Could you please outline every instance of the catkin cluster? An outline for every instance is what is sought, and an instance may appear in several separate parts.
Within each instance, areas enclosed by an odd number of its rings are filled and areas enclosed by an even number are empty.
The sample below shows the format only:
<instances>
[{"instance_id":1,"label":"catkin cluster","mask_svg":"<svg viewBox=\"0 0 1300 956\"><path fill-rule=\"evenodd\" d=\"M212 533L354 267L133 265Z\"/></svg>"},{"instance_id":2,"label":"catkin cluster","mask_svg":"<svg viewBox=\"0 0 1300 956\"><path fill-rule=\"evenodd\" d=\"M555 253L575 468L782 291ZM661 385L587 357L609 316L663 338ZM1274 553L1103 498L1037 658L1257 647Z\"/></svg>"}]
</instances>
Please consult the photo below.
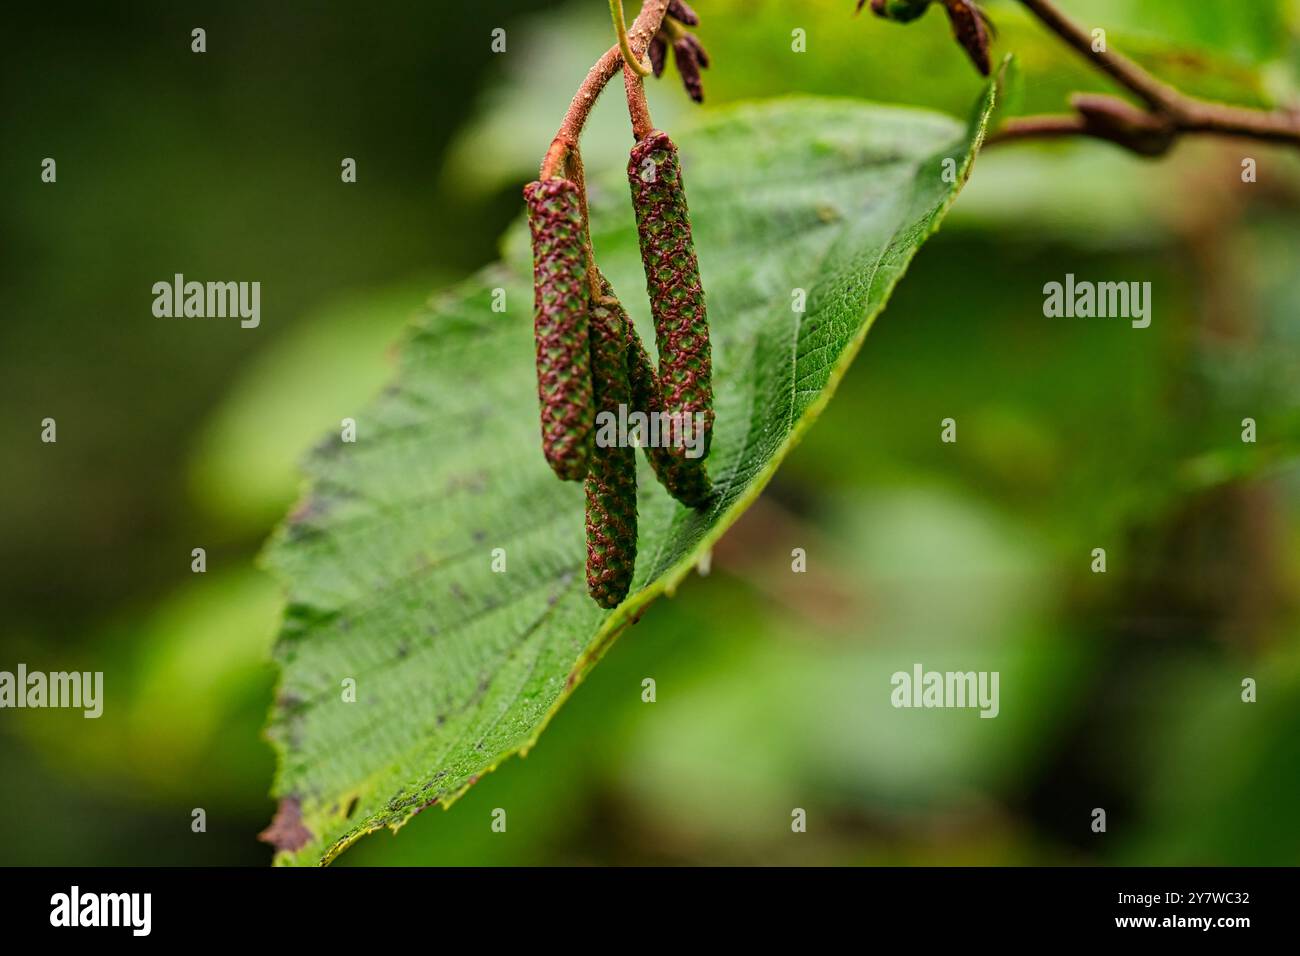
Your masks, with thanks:
<instances>
[{"instance_id":1,"label":"catkin cluster","mask_svg":"<svg viewBox=\"0 0 1300 956\"><path fill-rule=\"evenodd\" d=\"M695 509L708 504L712 491L705 464L713 423L709 328L676 147L665 133L654 131L634 146L627 166L659 358L656 368L612 288L592 262L581 188L571 178L553 177L531 183L524 189L533 248L535 305L534 324L542 448L547 461L559 479L584 481L586 500L586 575L589 594L601 607L614 608L629 594L634 570L637 540L637 487L635 450L628 435L619 432L616 442L596 441L602 412L624 423L635 411L662 425L653 444L644 433L639 438L655 476L676 499Z\"/></svg>"}]
</instances>

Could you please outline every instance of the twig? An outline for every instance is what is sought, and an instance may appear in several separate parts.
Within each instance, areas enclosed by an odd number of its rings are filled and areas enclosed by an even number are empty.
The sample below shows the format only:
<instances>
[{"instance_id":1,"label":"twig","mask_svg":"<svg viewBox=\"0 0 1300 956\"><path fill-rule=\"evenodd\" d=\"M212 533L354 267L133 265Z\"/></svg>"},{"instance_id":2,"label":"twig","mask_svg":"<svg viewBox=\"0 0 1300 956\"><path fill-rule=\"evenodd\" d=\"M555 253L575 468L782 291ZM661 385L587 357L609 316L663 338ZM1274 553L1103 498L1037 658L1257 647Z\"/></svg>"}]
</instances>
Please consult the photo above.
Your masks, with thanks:
<instances>
[{"instance_id":1,"label":"twig","mask_svg":"<svg viewBox=\"0 0 1300 956\"><path fill-rule=\"evenodd\" d=\"M1266 142L1300 145L1300 114L1290 111L1267 111L1236 107L1191 97L1154 77L1143 68L1115 51L1095 51L1089 32L1066 16L1052 0L1020 0L1022 5L1086 59L1147 104L1144 111L1116 97L1080 94L1071 99L1075 114L1029 116L1009 120L986 141L989 145L1023 140L1081 135L1106 140L1144 156L1162 156L1185 134L1199 133L1246 137Z\"/></svg>"},{"instance_id":2,"label":"twig","mask_svg":"<svg viewBox=\"0 0 1300 956\"><path fill-rule=\"evenodd\" d=\"M1050 138L1080 135L1106 140L1143 156L1153 157L1162 155L1172 147L1180 131L1176 124L1165 114L1143 110L1117 97L1094 94L1077 94L1070 100L1076 110L1075 114L1022 117L1006 121L996 134L999 142L1033 138Z\"/></svg>"},{"instance_id":3,"label":"twig","mask_svg":"<svg viewBox=\"0 0 1300 956\"><path fill-rule=\"evenodd\" d=\"M1019 0L1023 5L1069 45L1090 61L1140 98L1153 110L1166 110L1180 98L1177 91L1153 77L1137 64L1120 54L1109 50L1101 52L1094 50L1092 37L1086 29L1074 22L1050 0Z\"/></svg>"},{"instance_id":4,"label":"twig","mask_svg":"<svg viewBox=\"0 0 1300 956\"><path fill-rule=\"evenodd\" d=\"M568 152L576 147L591 110L600 94L624 62L620 46L616 43L600 57L589 71L574 97L541 167L540 178L545 179L553 176ZM628 44L635 57L643 56L651 39L661 26L671 0L644 0L641 10L628 31Z\"/></svg>"}]
</instances>

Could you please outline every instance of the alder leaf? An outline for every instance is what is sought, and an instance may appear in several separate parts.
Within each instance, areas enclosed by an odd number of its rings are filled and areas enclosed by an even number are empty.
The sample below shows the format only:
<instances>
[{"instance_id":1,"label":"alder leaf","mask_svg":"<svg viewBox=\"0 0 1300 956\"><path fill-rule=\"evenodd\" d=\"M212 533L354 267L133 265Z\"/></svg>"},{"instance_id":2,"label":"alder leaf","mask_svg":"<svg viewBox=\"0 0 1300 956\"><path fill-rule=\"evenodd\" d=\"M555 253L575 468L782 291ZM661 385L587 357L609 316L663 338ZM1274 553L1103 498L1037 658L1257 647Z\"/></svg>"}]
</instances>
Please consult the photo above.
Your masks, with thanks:
<instances>
[{"instance_id":1,"label":"alder leaf","mask_svg":"<svg viewBox=\"0 0 1300 956\"><path fill-rule=\"evenodd\" d=\"M583 675L654 598L671 592L761 491L783 458L825 405L914 254L936 228L968 175L995 101L990 85L969 125L936 113L839 100L797 98L729 108L677 137L713 330L716 423L709 466L720 494L708 512L692 512L669 499L640 462L640 540L634 591L614 612L601 611L585 594L582 487L555 480L540 451L533 357L529 250L522 227L510 231L504 260L430 303L402 345L397 382L355 417L355 443L333 434L317 446L306 463L310 490L268 545L265 561L287 588L287 606L274 653L283 675L267 731L281 758L274 788L281 809L268 833L280 863L326 863L366 832L400 825L433 802L446 806L510 754L526 751ZM590 170L593 242L599 259L648 343L653 343L624 169ZM504 551L505 572L494 571L494 548Z\"/></svg>"}]
</instances>

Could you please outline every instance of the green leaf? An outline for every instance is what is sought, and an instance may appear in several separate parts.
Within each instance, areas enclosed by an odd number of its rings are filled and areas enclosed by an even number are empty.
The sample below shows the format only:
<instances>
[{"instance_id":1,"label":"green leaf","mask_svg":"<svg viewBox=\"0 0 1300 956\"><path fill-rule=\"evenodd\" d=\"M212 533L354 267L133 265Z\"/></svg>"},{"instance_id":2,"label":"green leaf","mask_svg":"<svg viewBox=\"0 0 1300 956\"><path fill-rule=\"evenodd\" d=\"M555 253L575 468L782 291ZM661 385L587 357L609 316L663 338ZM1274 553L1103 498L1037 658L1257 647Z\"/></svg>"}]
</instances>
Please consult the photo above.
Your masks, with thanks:
<instances>
[{"instance_id":1,"label":"green leaf","mask_svg":"<svg viewBox=\"0 0 1300 956\"><path fill-rule=\"evenodd\" d=\"M548 719L620 632L656 597L674 590L762 489L786 454L823 408L912 257L940 222L968 174L995 100L990 85L969 127L936 113L804 97L732 108L678 138L713 331L717 422L709 465L721 495L708 512L693 512L671 501L641 462L639 557L633 593L612 613L599 610L585 592L582 488L553 478L539 447L531 323L531 274L526 235L518 228L508 237L505 261L438 299L418 318L402 350L398 381L358 417L355 444L327 437L306 462L312 489L267 549L267 563L287 584L288 602L276 651L283 677L268 731L281 756L274 793L282 799L281 832L298 836L276 856L279 863L327 862L367 831L399 826L432 802L447 805L506 756L530 748ZM590 170L593 242L600 262L649 342L648 312L624 170ZM506 550L506 573L492 572L495 548ZM493 312L493 289L504 289L507 311ZM806 292L806 312L793 310L797 289ZM355 680L355 702L344 700L346 680Z\"/></svg>"}]
</instances>

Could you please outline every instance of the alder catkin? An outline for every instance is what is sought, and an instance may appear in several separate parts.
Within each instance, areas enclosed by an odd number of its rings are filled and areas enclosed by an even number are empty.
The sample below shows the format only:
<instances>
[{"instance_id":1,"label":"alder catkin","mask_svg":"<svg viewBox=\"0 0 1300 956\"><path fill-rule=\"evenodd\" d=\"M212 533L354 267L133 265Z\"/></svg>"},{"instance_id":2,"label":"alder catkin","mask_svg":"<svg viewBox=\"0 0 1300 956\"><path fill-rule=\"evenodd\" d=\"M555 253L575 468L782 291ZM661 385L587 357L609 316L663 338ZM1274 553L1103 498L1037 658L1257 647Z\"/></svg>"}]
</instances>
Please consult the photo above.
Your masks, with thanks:
<instances>
[{"instance_id":1,"label":"alder catkin","mask_svg":"<svg viewBox=\"0 0 1300 956\"><path fill-rule=\"evenodd\" d=\"M697 419L704 432L702 446L705 456L709 448L714 418L711 381L711 350L704 296L694 247L677 149L665 132L654 130L632 147L628 170L644 268L655 327L659 362L659 383L665 410L671 414L690 417L693 426ZM685 460L685 447L673 447L672 453Z\"/></svg>"},{"instance_id":2,"label":"alder catkin","mask_svg":"<svg viewBox=\"0 0 1300 956\"><path fill-rule=\"evenodd\" d=\"M662 76L664 72L666 61L667 43L660 35L656 35L650 42L647 49L648 56L654 77L658 78Z\"/></svg>"},{"instance_id":3,"label":"alder catkin","mask_svg":"<svg viewBox=\"0 0 1300 956\"><path fill-rule=\"evenodd\" d=\"M670 0L666 13L669 16L688 26L697 26L699 23L699 17L691 7L682 0Z\"/></svg>"},{"instance_id":4,"label":"alder catkin","mask_svg":"<svg viewBox=\"0 0 1300 956\"><path fill-rule=\"evenodd\" d=\"M990 40L983 16L973 0L945 0L944 7L949 17L955 37L981 73L986 76L990 74Z\"/></svg>"},{"instance_id":5,"label":"alder catkin","mask_svg":"<svg viewBox=\"0 0 1300 956\"><path fill-rule=\"evenodd\" d=\"M580 196L575 183L560 177L528 184L524 189L533 248L534 268L536 361L543 451L553 471L564 480L581 480L587 473L594 409L589 357L586 264Z\"/></svg>"},{"instance_id":6,"label":"alder catkin","mask_svg":"<svg viewBox=\"0 0 1300 956\"><path fill-rule=\"evenodd\" d=\"M710 61L707 52L694 34L683 32L673 43L674 59L685 89L692 100L701 104L704 98L700 69L709 67Z\"/></svg>"},{"instance_id":7,"label":"alder catkin","mask_svg":"<svg viewBox=\"0 0 1300 956\"><path fill-rule=\"evenodd\" d=\"M707 504L712 496L712 487L703 458L679 457L669 448L646 444L644 450L656 477L673 497L690 507L699 508ZM664 408L658 380L650 359L639 337L629 323L628 330L627 357L632 409L643 413L648 417L663 412Z\"/></svg>"},{"instance_id":8,"label":"alder catkin","mask_svg":"<svg viewBox=\"0 0 1300 956\"><path fill-rule=\"evenodd\" d=\"M585 482L586 504L586 575L589 594L602 608L615 608L627 595L633 578L637 544L637 492L635 448L623 442L616 429L609 429L614 433L611 445L594 440ZM602 300L589 302L590 359L596 411L611 413L619 419L621 408L625 413L632 401L629 379L627 344L631 323L608 283L602 280Z\"/></svg>"}]
</instances>

